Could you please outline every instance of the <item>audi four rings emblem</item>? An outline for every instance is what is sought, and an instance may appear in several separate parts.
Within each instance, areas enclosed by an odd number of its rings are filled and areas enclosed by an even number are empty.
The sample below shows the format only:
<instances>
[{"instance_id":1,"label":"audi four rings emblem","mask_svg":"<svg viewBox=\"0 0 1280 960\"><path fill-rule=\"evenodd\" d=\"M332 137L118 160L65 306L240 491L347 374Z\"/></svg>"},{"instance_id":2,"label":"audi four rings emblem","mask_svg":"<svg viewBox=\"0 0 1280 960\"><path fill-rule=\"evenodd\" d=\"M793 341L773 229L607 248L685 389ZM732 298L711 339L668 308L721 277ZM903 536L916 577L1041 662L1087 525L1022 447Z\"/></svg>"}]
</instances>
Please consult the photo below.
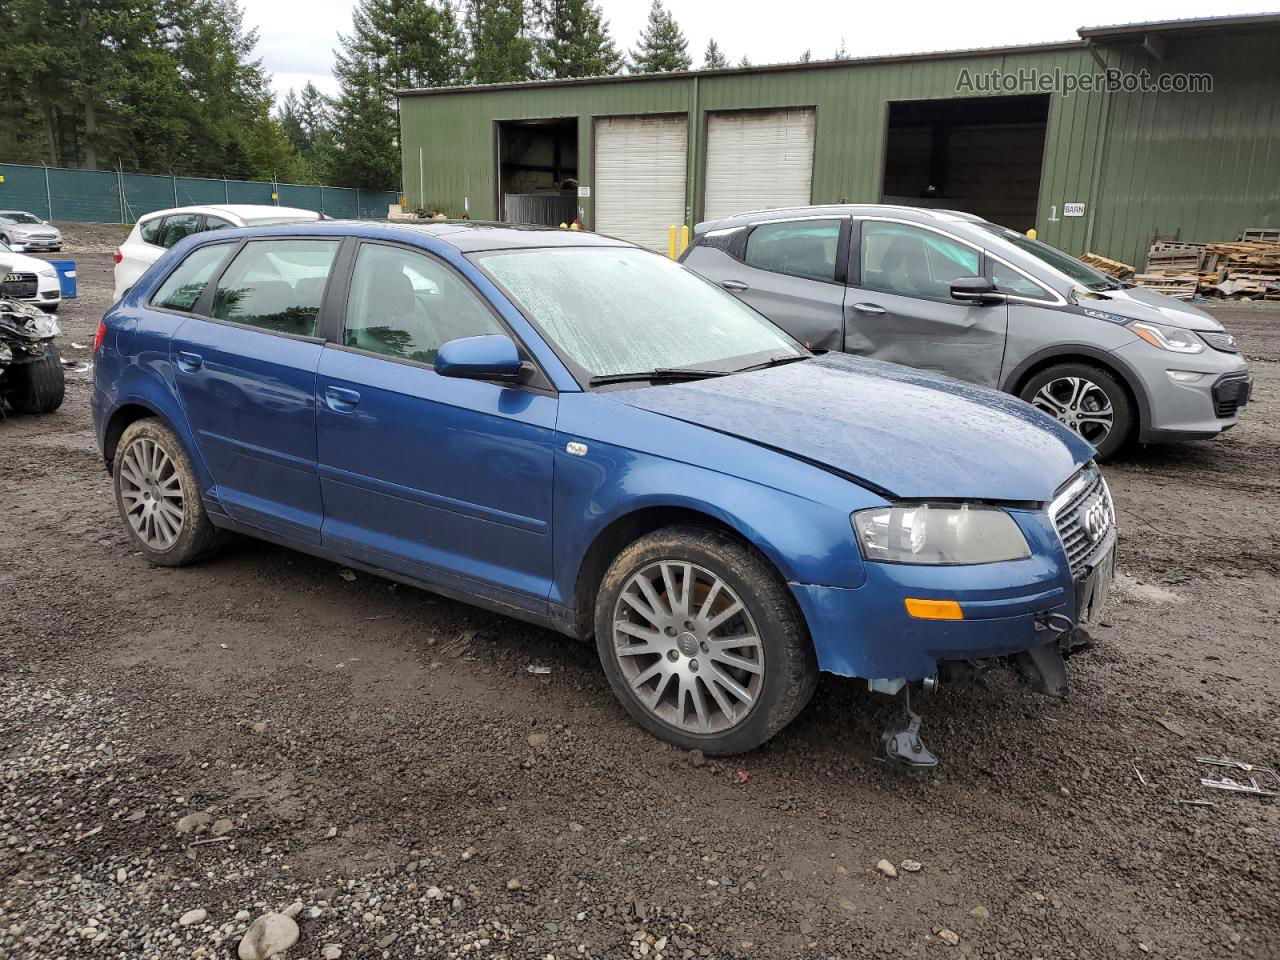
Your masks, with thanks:
<instances>
[{"instance_id":1,"label":"audi four rings emblem","mask_svg":"<svg viewBox=\"0 0 1280 960\"><path fill-rule=\"evenodd\" d=\"M1108 529L1109 519L1107 505L1104 497L1098 495L1088 507L1081 510L1081 523L1086 534L1091 542L1096 542L1102 538Z\"/></svg>"}]
</instances>

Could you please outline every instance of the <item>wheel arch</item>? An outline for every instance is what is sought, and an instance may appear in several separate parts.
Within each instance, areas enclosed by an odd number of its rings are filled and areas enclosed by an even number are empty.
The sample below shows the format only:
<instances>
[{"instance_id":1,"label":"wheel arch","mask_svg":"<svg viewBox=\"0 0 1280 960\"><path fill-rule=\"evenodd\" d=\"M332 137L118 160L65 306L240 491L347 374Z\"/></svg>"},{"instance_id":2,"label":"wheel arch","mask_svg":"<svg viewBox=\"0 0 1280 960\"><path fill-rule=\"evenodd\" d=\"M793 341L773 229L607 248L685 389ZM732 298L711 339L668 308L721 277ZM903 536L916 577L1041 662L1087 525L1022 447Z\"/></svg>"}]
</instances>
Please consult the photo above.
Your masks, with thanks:
<instances>
[{"instance_id":1,"label":"wheel arch","mask_svg":"<svg viewBox=\"0 0 1280 960\"><path fill-rule=\"evenodd\" d=\"M1006 392L1018 396L1025 385L1035 376L1049 367L1066 363L1079 363L1099 367L1114 376L1126 391L1133 404L1137 419L1133 433L1134 437L1146 431L1151 421L1151 415L1149 399L1138 375L1128 363L1112 353L1087 344L1063 344L1042 350L1026 358L1007 375L1001 388Z\"/></svg>"},{"instance_id":2,"label":"wheel arch","mask_svg":"<svg viewBox=\"0 0 1280 960\"><path fill-rule=\"evenodd\" d=\"M669 526L687 524L713 528L727 534L757 556L785 586L787 578L772 557L724 517L689 506L673 504L650 504L630 511L611 520L595 536L587 548L578 566L575 582L573 610L575 632L578 637L588 640L594 633L595 605L604 574L616 556L630 544L644 536ZM797 608L797 620L803 627L806 620Z\"/></svg>"}]
</instances>

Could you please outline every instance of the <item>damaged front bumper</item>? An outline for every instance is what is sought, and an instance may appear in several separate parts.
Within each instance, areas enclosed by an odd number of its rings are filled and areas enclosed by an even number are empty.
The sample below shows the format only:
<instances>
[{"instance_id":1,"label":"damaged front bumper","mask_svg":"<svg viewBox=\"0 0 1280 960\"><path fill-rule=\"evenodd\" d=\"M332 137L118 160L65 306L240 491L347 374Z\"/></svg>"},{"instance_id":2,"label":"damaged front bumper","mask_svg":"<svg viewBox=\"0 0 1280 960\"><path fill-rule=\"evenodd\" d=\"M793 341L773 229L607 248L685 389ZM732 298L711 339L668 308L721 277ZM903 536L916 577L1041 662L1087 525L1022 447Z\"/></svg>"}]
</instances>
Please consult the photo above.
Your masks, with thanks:
<instances>
[{"instance_id":1,"label":"damaged front bumper","mask_svg":"<svg viewBox=\"0 0 1280 960\"><path fill-rule=\"evenodd\" d=\"M1108 599L1115 551L1112 543L1076 581L1072 575L1056 532L1044 516L1030 511L1017 517L1032 554L1020 560L980 565L944 566L868 563L865 583L855 589L793 583L789 586L808 624L821 670L841 675L865 678L880 692L895 693L906 682L975 675L1000 662L1014 666L1039 689L1059 695L1065 690L1065 675L1054 675L1062 655L1088 643L1087 624L1095 620ZM922 619L908 614L907 598L956 602L961 619Z\"/></svg>"}]
</instances>

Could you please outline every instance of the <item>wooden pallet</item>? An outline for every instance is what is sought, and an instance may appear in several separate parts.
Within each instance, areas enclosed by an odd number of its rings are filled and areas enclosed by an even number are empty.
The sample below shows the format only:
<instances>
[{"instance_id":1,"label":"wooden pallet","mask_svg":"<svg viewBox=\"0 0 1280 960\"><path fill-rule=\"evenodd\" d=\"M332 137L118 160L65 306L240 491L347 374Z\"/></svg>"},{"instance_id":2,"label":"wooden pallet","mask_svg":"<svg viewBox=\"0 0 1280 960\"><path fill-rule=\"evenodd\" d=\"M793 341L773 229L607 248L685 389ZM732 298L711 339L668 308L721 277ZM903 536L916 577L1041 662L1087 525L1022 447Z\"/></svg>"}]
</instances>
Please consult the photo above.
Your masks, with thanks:
<instances>
[{"instance_id":1,"label":"wooden pallet","mask_svg":"<svg viewBox=\"0 0 1280 960\"><path fill-rule=\"evenodd\" d=\"M1177 299L1189 300L1194 297L1197 291L1200 277L1194 273L1174 274L1152 273L1144 273L1132 277L1138 286L1158 292Z\"/></svg>"},{"instance_id":2,"label":"wooden pallet","mask_svg":"<svg viewBox=\"0 0 1280 960\"><path fill-rule=\"evenodd\" d=\"M1135 272L1135 268L1125 263L1108 258L1092 252L1088 252L1080 257L1081 261L1113 277L1120 279L1131 277Z\"/></svg>"}]
</instances>

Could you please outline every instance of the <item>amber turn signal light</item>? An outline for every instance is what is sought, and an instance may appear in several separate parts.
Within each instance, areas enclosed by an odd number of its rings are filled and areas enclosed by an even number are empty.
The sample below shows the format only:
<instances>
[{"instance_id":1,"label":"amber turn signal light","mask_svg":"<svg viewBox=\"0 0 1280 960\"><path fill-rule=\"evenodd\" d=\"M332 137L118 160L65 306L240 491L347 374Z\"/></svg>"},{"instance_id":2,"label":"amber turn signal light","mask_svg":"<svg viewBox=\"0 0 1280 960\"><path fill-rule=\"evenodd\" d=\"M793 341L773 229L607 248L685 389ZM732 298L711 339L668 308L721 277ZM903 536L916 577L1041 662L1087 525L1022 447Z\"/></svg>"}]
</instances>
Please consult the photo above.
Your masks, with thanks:
<instances>
[{"instance_id":1,"label":"amber turn signal light","mask_svg":"<svg viewBox=\"0 0 1280 960\"><path fill-rule=\"evenodd\" d=\"M906 598L904 602L908 613L912 618L939 620L960 620L964 619L962 609L958 602L953 600L935 600L911 598Z\"/></svg>"}]
</instances>

